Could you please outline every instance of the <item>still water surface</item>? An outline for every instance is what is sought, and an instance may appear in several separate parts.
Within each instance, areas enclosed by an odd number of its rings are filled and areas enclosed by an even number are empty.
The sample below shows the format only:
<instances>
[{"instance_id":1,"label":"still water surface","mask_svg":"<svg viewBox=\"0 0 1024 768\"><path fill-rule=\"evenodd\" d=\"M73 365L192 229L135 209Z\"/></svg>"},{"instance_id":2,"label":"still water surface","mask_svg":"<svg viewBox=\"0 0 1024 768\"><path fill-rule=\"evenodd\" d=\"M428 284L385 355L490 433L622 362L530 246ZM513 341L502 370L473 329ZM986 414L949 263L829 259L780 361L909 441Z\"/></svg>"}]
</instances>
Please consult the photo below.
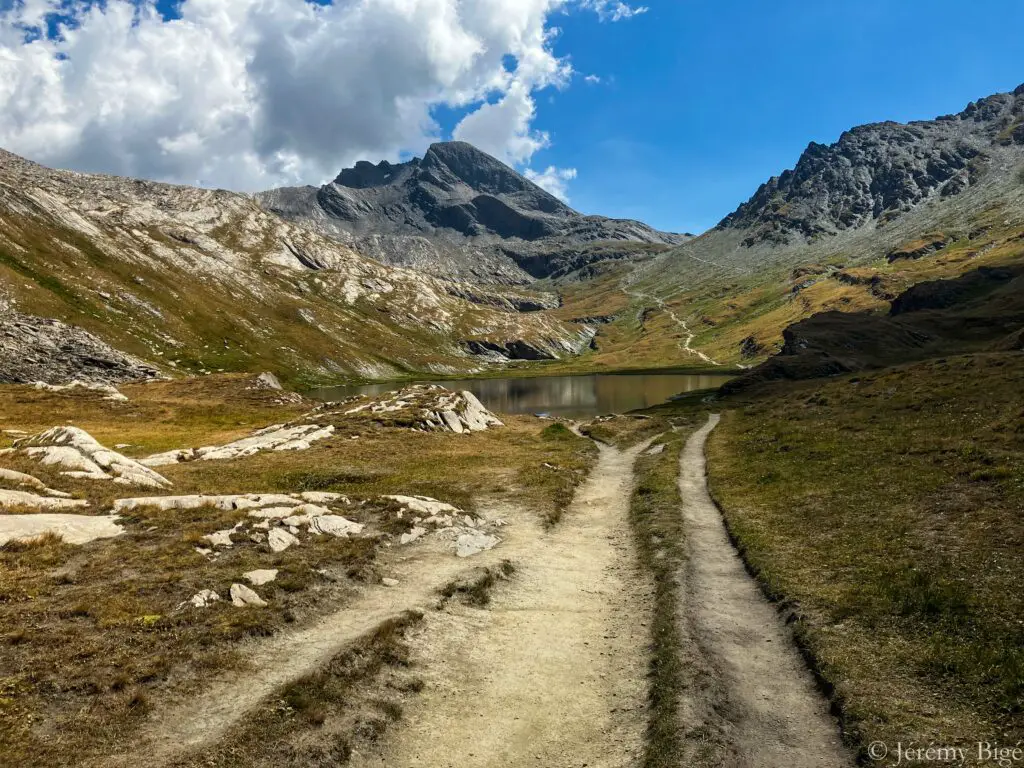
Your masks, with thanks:
<instances>
[{"instance_id":1,"label":"still water surface","mask_svg":"<svg viewBox=\"0 0 1024 768\"><path fill-rule=\"evenodd\" d=\"M728 375L645 374L598 374L573 376L455 380L433 382L455 390L468 390L474 393L488 409L501 413L541 413L572 418L584 418L613 413L622 413L663 403L675 394L718 387L730 379ZM362 386L323 388L312 393L317 399L336 400L354 394L374 395L399 388L396 383L378 383Z\"/></svg>"}]
</instances>

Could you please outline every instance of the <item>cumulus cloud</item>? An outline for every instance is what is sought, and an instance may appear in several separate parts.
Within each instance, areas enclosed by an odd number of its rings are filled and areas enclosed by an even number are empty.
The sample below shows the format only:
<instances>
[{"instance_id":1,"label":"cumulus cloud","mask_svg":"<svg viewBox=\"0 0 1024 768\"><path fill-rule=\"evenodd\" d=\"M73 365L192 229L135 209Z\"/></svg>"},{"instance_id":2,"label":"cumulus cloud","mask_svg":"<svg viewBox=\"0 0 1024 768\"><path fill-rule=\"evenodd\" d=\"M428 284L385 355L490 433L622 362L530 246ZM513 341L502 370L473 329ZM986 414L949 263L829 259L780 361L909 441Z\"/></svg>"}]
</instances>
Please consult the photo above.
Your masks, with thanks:
<instances>
[{"instance_id":1,"label":"cumulus cloud","mask_svg":"<svg viewBox=\"0 0 1024 768\"><path fill-rule=\"evenodd\" d=\"M554 52L557 30L549 23L555 11L590 11L606 19L626 18L610 0L336 0L329 6L298 0L180 0L174 19L163 18L151 0L0 0L0 146L48 165L251 191L282 184L320 183L357 159L398 159L403 152L420 152L441 133L432 113L439 105L468 111L453 133L510 162L524 166L551 138L533 127L538 90L566 86L573 74L569 59Z\"/></svg>"},{"instance_id":2,"label":"cumulus cloud","mask_svg":"<svg viewBox=\"0 0 1024 768\"><path fill-rule=\"evenodd\" d=\"M549 165L543 172L537 172L527 168L523 174L531 181L565 202L569 202L567 191L568 183L577 177L577 170L573 168L560 169Z\"/></svg>"},{"instance_id":3,"label":"cumulus cloud","mask_svg":"<svg viewBox=\"0 0 1024 768\"><path fill-rule=\"evenodd\" d=\"M589 84L596 85L601 83L602 79L599 75L589 74L584 77L585 82Z\"/></svg>"}]
</instances>

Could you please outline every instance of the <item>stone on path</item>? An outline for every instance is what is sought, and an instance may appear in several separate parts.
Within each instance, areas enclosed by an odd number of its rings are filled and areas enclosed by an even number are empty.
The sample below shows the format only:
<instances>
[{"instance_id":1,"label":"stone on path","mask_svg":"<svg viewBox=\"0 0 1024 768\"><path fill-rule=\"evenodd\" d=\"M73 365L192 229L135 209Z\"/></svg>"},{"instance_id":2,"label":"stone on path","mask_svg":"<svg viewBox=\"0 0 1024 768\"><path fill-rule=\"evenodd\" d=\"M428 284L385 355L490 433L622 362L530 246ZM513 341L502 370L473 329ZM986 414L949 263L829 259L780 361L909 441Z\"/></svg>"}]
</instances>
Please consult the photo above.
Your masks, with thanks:
<instances>
[{"instance_id":1,"label":"stone on path","mask_svg":"<svg viewBox=\"0 0 1024 768\"><path fill-rule=\"evenodd\" d=\"M491 549L501 541L498 537L478 531L469 532L461 534L456 541L456 555L461 558L472 556Z\"/></svg>"}]
</instances>

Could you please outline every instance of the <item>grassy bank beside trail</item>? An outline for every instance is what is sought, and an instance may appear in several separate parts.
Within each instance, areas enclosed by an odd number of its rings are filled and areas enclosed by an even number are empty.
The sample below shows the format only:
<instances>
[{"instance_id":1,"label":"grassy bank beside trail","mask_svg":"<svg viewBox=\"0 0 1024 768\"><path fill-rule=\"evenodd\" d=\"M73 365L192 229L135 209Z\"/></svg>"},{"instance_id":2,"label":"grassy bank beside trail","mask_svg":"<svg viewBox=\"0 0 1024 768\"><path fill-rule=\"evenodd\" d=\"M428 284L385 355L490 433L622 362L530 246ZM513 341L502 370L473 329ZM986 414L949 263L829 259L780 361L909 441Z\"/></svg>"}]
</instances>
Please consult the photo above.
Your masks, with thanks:
<instances>
[{"instance_id":1,"label":"grassy bank beside trail","mask_svg":"<svg viewBox=\"0 0 1024 768\"><path fill-rule=\"evenodd\" d=\"M678 571L686 556L681 505L678 487L679 458L686 431L668 434L658 441L667 445L661 454L639 456L636 466L636 483L631 500L630 517L641 565L655 586L654 609L651 625L651 648L648 729L643 768L669 768L677 765L677 757L681 752L681 722L679 697L684 681L679 622L679 596Z\"/></svg>"},{"instance_id":2,"label":"grassy bank beside trail","mask_svg":"<svg viewBox=\"0 0 1024 768\"><path fill-rule=\"evenodd\" d=\"M666 445L660 453L645 452L638 458L635 469L636 482L631 500L630 519L641 567L655 586L653 613L650 628L649 710L643 768L672 768L721 764L721 745L708 733L699 732L688 719L683 703L683 692L702 686L701 670L695 668L691 640L684 630L681 575L687 558L686 535L678 483L681 453L688 438L705 417L703 411L675 406L672 418L678 429L668 431L654 441L653 446Z\"/></svg>"},{"instance_id":3,"label":"grassy bank beside trail","mask_svg":"<svg viewBox=\"0 0 1024 768\"><path fill-rule=\"evenodd\" d=\"M1011 746L1024 739L1024 411L1021 399L1024 359L1019 353L961 356L824 381L781 385L723 403L728 409L709 443L710 486L746 559L771 594L792 604L799 616L797 635L836 694L847 732L861 749L873 741L953 745L987 741Z\"/></svg>"}]
</instances>

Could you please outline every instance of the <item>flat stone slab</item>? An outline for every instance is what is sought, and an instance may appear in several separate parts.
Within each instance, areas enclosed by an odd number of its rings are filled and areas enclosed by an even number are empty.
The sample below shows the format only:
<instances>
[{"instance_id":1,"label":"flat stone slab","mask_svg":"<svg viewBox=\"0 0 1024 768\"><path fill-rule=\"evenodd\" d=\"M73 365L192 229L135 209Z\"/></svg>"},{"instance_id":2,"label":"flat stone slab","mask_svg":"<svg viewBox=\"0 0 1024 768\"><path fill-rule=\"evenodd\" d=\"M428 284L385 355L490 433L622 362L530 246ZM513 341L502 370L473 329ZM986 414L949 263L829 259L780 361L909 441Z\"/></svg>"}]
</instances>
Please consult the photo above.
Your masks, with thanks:
<instances>
[{"instance_id":1,"label":"flat stone slab","mask_svg":"<svg viewBox=\"0 0 1024 768\"><path fill-rule=\"evenodd\" d=\"M117 523L117 515L104 516L91 516L85 515L40 513L21 515L0 515L0 546L12 540L23 540L36 538L47 533L59 534L68 544L84 544L94 540L118 536L126 530Z\"/></svg>"},{"instance_id":2,"label":"flat stone slab","mask_svg":"<svg viewBox=\"0 0 1024 768\"><path fill-rule=\"evenodd\" d=\"M64 498L44 497L34 493L24 491L0 490L0 507L32 506L42 509L54 509L83 508L89 506L89 502L85 500Z\"/></svg>"}]
</instances>

